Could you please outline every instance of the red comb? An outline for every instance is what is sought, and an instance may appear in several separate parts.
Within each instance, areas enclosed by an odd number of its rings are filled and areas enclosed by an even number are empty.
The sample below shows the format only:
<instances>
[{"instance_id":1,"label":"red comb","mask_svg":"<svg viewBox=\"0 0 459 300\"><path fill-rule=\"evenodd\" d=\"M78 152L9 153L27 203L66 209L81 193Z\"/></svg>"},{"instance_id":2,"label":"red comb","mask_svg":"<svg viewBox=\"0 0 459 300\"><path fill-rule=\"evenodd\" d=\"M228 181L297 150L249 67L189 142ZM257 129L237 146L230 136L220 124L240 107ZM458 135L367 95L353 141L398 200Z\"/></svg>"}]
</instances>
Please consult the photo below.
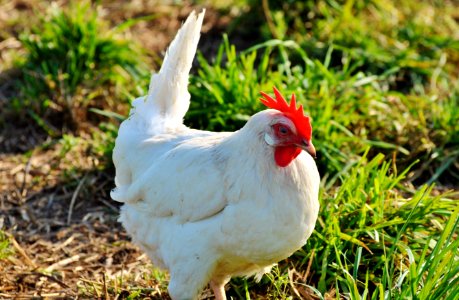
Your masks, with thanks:
<instances>
[{"instance_id":1,"label":"red comb","mask_svg":"<svg viewBox=\"0 0 459 300\"><path fill-rule=\"evenodd\" d=\"M308 140L311 140L312 127L310 123L310 118L304 115L303 111L303 107L301 104L297 109L295 94L292 94L290 104L288 104L277 88L273 86L273 90L275 95L275 99L271 97L267 94L263 92L260 92L264 98L260 98L261 102L269 108L275 109L283 113L289 118L290 118L295 125L297 130L302 136Z\"/></svg>"}]
</instances>

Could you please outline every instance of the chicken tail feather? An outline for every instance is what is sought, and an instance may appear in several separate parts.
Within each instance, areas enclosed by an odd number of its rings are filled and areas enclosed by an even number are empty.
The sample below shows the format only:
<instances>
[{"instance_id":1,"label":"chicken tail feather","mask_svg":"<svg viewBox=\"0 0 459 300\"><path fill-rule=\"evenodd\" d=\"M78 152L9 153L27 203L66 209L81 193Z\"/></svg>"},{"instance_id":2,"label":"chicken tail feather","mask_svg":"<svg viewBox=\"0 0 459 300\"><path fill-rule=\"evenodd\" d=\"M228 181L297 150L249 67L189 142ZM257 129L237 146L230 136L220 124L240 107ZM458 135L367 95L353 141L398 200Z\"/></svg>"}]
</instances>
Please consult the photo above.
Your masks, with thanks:
<instances>
[{"instance_id":1,"label":"chicken tail feather","mask_svg":"<svg viewBox=\"0 0 459 300\"><path fill-rule=\"evenodd\" d=\"M111 197L115 200L121 202L132 202L138 200L141 190L138 186L143 183L140 179L134 180L132 173L132 167L148 158L140 156L131 149L137 145L139 149L145 140L156 135L171 132L176 132L178 128L184 128L183 119L189 107L190 101L190 95L187 88L190 71L197 47L205 11L198 14L192 12L176 35L167 52L159 73L152 75L148 94L133 101L133 105L128 119L121 124L113 153L113 159L116 169L115 181L117 188L111 192Z\"/></svg>"},{"instance_id":2,"label":"chicken tail feather","mask_svg":"<svg viewBox=\"0 0 459 300\"><path fill-rule=\"evenodd\" d=\"M133 113L140 116L152 133L158 132L158 125L164 121L170 125L175 126L183 123L183 119L189 107L190 101L190 95L187 88L188 86L189 74L196 51L205 12L205 9L201 13L197 14L193 11L189 16L170 45L167 51L161 68L159 73L152 75L149 87L148 96L136 99L133 103Z\"/></svg>"}]
</instances>

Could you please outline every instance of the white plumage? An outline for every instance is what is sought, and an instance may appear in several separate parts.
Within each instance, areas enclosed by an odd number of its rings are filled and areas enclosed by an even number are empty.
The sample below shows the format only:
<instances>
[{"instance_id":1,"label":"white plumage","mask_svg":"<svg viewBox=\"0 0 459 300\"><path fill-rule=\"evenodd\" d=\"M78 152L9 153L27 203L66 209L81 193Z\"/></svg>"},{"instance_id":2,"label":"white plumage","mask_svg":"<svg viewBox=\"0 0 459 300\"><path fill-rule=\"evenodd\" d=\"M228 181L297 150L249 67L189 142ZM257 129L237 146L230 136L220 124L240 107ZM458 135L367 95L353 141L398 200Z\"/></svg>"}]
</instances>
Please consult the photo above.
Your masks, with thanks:
<instances>
[{"instance_id":1,"label":"white plumage","mask_svg":"<svg viewBox=\"0 0 459 300\"><path fill-rule=\"evenodd\" d=\"M152 76L149 92L147 96L135 100L129 118L121 124L113 156L116 172L116 186L111 195L113 199L123 203L120 220L132 238L149 256L156 265L170 272L169 293L173 299L195 299L203 287L210 282L217 299L225 299L224 286L232 276L249 276L268 272L273 264L287 257L303 245L312 232L318 215L318 194L320 178L313 158L303 150L292 157L287 166L280 166L275 153L279 148L302 149L313 154L314 150L309 138L301 135L297 123L287 114L275 109L269 109L255 114L240 131L216 133L191 129L183 125L183 118L189 106L188 76L197 46L204 15L204 11L197 15L193 12L188 18L172 43L159 73ZM284 136L285 127L290 133Z\"/></svg>"}]
</instances>

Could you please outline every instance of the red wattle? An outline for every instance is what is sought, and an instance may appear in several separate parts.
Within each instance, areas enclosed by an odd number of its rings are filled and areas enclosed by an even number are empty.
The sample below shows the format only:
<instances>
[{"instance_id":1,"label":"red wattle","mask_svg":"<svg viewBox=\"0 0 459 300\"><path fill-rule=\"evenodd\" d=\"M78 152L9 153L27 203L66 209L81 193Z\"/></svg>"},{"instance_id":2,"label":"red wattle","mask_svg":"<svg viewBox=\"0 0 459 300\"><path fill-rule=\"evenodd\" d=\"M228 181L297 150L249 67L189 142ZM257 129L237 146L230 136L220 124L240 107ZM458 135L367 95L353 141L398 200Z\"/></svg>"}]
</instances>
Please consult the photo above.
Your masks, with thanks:
<instances>
[{"instance_id":1,"label":"red wattle","mask_svg":"<svg viewBox=\"0 0 459 300\"><path fill-rule=\"evenodd\" d=\"M274 155L276 163L279 167L285 167L289 165L301 152L301 149L295 146L280 146L275 148L275 153Z\"/></svg>"}]
</instances>

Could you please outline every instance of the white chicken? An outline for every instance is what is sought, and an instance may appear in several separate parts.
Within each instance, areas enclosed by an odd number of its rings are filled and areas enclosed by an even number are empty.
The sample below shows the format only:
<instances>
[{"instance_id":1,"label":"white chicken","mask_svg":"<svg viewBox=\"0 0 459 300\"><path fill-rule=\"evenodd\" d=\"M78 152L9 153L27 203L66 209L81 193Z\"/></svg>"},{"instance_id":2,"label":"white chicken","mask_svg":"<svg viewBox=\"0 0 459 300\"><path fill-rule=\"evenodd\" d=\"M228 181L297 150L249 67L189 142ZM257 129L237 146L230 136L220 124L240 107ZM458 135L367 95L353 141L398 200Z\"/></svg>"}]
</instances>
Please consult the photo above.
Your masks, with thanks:
<instances>
[{"instance_id":1,"label":"white chicken","mask_svg":"<svg viewBox=\"0 0 459 300\"><path fill-rule=\"evenodd\" d=\"M268 272L274 264L290 255L304 245L314 229L319 209L318 195L320 178L313 158L315 150L311 142L311 127L309 118L303 115L303 107L296 108L294 94L289 106L276 88L274 99L264 93L262 102L270 108L253 115L242 129L235 132L212 132L190 129L183 124L183 118L189 107L190 96L187 90L189 73L196 50L205 11L199 14L191 13L170 46L159 73L152 76L148 95L135 100L129 116L120 126L113 157L116 170L115 187L110 196L123 204L120 220L132 238L148 255L155 265L168 270L170 274L169 293L172 299L196 299L203 288L209 283L217 299L226 299L224 285L234 276L259 276Z\"/></svg>"}]
</instances>

